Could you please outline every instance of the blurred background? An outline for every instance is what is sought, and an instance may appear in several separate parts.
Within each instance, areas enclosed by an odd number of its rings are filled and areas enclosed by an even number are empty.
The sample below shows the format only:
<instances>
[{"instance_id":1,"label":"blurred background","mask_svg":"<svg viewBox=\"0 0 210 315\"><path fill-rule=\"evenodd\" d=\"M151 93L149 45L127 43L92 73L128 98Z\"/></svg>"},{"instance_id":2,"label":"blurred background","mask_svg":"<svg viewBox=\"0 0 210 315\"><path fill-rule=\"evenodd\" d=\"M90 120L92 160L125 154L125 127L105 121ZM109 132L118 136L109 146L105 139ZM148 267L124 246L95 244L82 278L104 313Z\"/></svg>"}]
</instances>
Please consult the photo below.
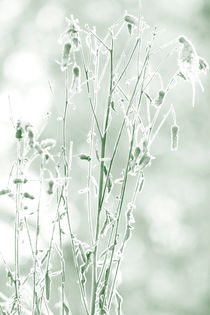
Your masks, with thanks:
<instances>
[{"instance_id":1,"label":"blurred background","mask_svg":"<svg viewBox=\"0 0 210 315\"><path fill-rule=\"evenodd\" d=\"M135 230L126 251L122 266L121 281L119 289L124 299L124 314L145 315L210 315L210 144L210 82L209 77L202 76L205 91L202 95L198 85L196 91L196 106L192 110L191 87L187 82L173 94L173 100L176 110L178 123L180 127L180 149L175 153L170 151L170 126L166 124L159 135L151 153L157 158L151 167L146 170L146 180L143 192L138 199L135 217ZM56 62L60 57L59 35L65 28L65 17L71 14L78 18L81 24L96 25L99 34L104 35L107 27L124 14L125 10L137 16L138 4L136 0L81 0L73 1L63 0L57 1L49 0L0 0L0 7L0 135L0 189L6 185L10 169L15 158L15 139L10 117L8 95L11 103L14 119L23 119L36 126L38 130L43 126L47 113L52 112L44 136L54 138L59 142L58 134L61 126L57 117L62 116L64 96L64 78ZM198 53L210 63L210 0L177 0L173 2L165 0L143 0L143 15L148 23L161 29L163 43L172 40L181 34L186 35L194 44ZM6 197L1 197L0 202L0 250L6 261L12 266L13 252L14 206ZM79 153L90 127L84 103L72 113L72 138L76 137L78 144L77 153ZM78 289L72 284L76 278L73 273L71 252L67 247L66 252L67 266L67 280L70 284L70 293L67 293L73 313L79 315L83 313L79 306ZM78 234L84 224L81 211L77 211L80 197L75 194L73 209L75 213L74 230ZM6 285L5 267L0 261L0 290L5 294L10 292ZM27 269L30 260L27 244L23 245L24 260L23 267ZM75 190L81 188L84 183L75 176ZM44 227L43 242L47 240L49 229L47 223ZM51 303L55 315L57 299L56 293ZM43 212L42 221L49 220L49 210ZM165 72L171 72L169 63ZM75 119L79 120L78 126Z\"/></svg>"}]
</instances>

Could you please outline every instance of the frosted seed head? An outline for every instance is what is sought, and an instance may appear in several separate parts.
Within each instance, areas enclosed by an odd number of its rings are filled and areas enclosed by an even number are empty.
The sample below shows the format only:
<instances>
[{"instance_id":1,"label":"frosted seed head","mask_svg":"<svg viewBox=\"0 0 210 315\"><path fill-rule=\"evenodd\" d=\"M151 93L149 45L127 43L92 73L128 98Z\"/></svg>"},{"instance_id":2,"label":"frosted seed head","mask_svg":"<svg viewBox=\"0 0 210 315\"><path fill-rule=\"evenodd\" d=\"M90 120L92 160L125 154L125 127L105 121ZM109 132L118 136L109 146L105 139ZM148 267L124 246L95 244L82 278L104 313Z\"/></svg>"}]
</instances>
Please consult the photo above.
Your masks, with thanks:
<instances>
[{"instance_id":1,"label":"frosted seed head","mask_svg":"<svg viewBox=\"0 0 210 315\"><path fill-rule=\"evenodd\" d=\"M72 40L72 42L76 51L79 50L80 46L80 41L78 37L74 37Z\"/></svg>"},{"instance_id":2,"label":"frosted seed head","mask_svg":"<svg viewBox=\"0 0 210 315\"><path fill-rule=\"evenodd\" d=\"M14 184L23 184L27 183L27 179L25 178L21 179L23 178L15 178L13 181Z\"/></svg>"},{"instance_id":3,"label":"frosted seed head","mask_svg":"<svg viewBox=\"0 0 210 315\"><path fill-rule=\"evenodd\" d=\"M127 25L128 31L131 36L133 28L132 24L128 23Z\"/></svg>"},{"instance_id":4,"label":"frosted seed head","mask_svg":"<svg viewBox=\"0 0 210 315\"><path fill-rule=\"evenodd\" d=\"M178 38L179 42L183 44L187 42L187 40L185 36L181 36Z\"/></svg>"},{"instance_id":5,"label":"frosted seed head","mask_svg":"<svg viewBox=\"0 0 210 315\"><path fill-rule=\"evenodd\" d=\"M209 67L207 63L204 58L201 58L200 56L199 61L199 70L205 72L209 69Z\"/></svg>"},{"instance_id":6,"label":"frosted seed head","mask_svg":"<svg viewBox=\"0 0 210 315\"><path fill-rule=\"evenodd\" d=\"M73 74L75 78L79 78L80 74L80 70L79 66L75 65L73 68Z\"/></svg>"},{"instance_id":7,"label":"frosted seed head","mask_svg":"<svg viewBox=\"0 0 210 315\"><path fill-rule=\"evenodd\" d=\"M16 139L21 140L23 137L24 130L23 129L22 124L21 126L21 121L19 120L17 121L16 130Z\"/></svg>"},{"instance_id":8,"label":"frosted seed head","mask_svg":"<svg viewBox=\"0 0 210 315\"><path fill-rule=\"evenodd\" d=\"M0 196L3 195L9 194L11 191L10 189L3 189L1 190L0 191Z\"/></svg>"},{"instance_id":9,"label":"frosted seed head","mask_svg":"<svg viewBox=\"0 0 210 315\"><path fill-rule=\"evenodd\" d=\"M81 160L87 160L88 162L91 161L91 157L88 155L84 154L80 154L79 156Z\"/></svg>"},{"instance_id":10,"label":"frosted seed head","mask_svg":"<svg viewBox=\"0 0 210 315\"><path fill-rule=\"evenodd\" d=\"M157 107L159 107L163 102L165 96L165 92L162 90L160 90L158 96L154 101L153 105Z\"/></svg>"},{"instance_id":11,"label":"frosted seed head","mask_svg":"<svg viewBox=\"0 0 210 315\"><path fill-rule=\"evenodd\" d=\"M179 127L176 125L172 125L171 128L171 149L172 151L176 151L178 148L178 141Z\"/></svg>"},{"instance_id":12,"label":"frosted seed head","mask_svg":"<svg viewBox=\"0 0 210 315\"><path fill-rule=\"evenodd\" d=\"M68 42L67 41L64 45L63 49L62 58L61 66L61 70L64 71L67 69L69 61L71 48L71 44Z\"/></svg>"},{"instance_id":13,"label":"frosted seed head","mask_svg":"<svg viewBox=\"0 0 210 315\"><path fill-rule=\"evenodd\" d=\"M48 188L47 192L49 195L53 194L54 181L52 179L48 181Z\"/></svg>"},{"instance_id":14,"label":"frosted seed head","mask_svg":"<svg viewBox=\"0 0 210 315\"><path fill-rule=\"evenodd\" d=\"M145 168L146 167L151 165L151 161L155 158L148 152L145 152L143 156L141 158L139 164L139 166L141 170Z\"/></svg>"},{"instance_id":15,"label":"frosted seed head","mask_svg":"<svg viewBox=\"0 0 210 315\"><path fill-rule=\"evenodd\" d=\"M29 199L34 200L35 198L35 197L27 192L26 192L22 195L27 199Z\"/></svg>"},{"instance_id":16,"label":"frosted seed head","mask_svg":"<svg viewBox=\"0 0 210 315\"><path fill-rule=\"evenodd\" d=\"M51 279L49 274L49 270L48 269L45 275L45 288L46 298L48 302L50 298Z\"/></svg>"},{"instance_id":17,"label":"frosted seed head","mask_svg":"<svg viewBox=\"0 0 210 315\"><path fill-rule=\"evenodd\" d=\"M134 154L135 159L137 159L141 152L141 150L138 146L137 148L136 146Z\"/></svg>"},{"instance_id":18,"label":"frosted seed head","mask_svg":"<svg viewBox=\"0 0 210 315\"><path fill-rule=\"evenodd\" d=\"M128 23L136 26L137 24L137 20L134 16L126 14L124 17L125 22L127 22Z\"/></svg>"}]
</instances>

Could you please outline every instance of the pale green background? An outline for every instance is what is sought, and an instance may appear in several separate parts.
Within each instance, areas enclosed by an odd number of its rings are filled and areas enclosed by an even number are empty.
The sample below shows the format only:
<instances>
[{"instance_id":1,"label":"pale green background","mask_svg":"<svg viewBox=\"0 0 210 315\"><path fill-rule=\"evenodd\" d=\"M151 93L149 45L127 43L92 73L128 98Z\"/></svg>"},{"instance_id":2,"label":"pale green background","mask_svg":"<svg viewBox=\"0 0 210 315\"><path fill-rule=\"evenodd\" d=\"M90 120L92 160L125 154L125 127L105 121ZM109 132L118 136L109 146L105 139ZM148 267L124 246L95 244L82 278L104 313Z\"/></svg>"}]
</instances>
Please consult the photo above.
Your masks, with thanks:
<instances>
[{"instance_id":1,"label":"pale green background","mask_svg":"<svg viewBox=\"0 0 210 315\"><path fill-rule=\"evenodd\" d=\"M124 314L143 315L210 315L210 183L210 109L209 105L210 93L210 79L203 77L205 91L203 95L197 86L195 110L191 106L191 88L187 83L174 95L173 102L176 108L178 125L180 125L180 147L177 153L170 152L169 124L164 127L151 153L157 157L151 168L146 170L146 181L144 190L139 199L135 217L136 221L134 234L126 251L122 266L122 282L119 287L124 299ZM133 0L79 0L75 1L15 0L0 0L0 7L0 163L0 188L5 185L10 167L15 157L15 148L14 133L9 121L8 96L10 94L15 119L19 116L40 127L44 116L49 109L53 113L45 136L58 138L59 123L55 120L62 113L63 99L63 77L55 61L60 55L60 49L57 40L65 25L64 17L73 14L84 24L95 25L102 36L106 27L121 16L125 10L137 15L137 2ZM144 0L143 7L145 19L152 25L158 25L163 31L166 42L183 33L193 41L199 54L210 61L210 2L206 0L178 0L174 1L164 0ZM12 258L14 210L5 197L0 199L0 249L11 265ZM73 112L73 125L72 137L76 136L81 147L90 124L85 124L89 107L85 108L86 104L82 104L77 111ZM83 314L79 304L78 293L75 288L72 264L67 265L67 280L71 287L67 293L73 313L78 315ZM84 225L80 211L78 197L75 196L75 212L77 216L74 229L78 233ZM9 294L10 290L5 288L6 278L3 265L0 274L0 290ZM70 249L66 247L66 261L71 261ZM51 301L52 309L57 301L56 293ZM27 270L27 250L25 251L24 265ZM50 81L53 89L54 97L50 91L48 81ZM75 184L79 188L81 173ZM47 225L45 233L49 232Z\"/></svg>"}]
</instances>

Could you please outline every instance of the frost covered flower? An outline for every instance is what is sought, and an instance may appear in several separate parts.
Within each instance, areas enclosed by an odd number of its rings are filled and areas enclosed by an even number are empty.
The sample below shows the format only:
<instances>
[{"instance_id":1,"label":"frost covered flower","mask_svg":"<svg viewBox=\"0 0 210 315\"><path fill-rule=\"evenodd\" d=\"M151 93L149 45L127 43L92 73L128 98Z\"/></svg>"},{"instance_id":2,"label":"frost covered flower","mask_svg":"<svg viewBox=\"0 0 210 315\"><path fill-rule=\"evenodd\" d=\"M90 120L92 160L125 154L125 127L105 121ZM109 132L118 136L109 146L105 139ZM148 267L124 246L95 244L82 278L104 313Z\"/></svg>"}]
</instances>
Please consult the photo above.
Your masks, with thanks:
<instances>
[{"instance_id":1,"label":"frost covered flower","mask_svg":"<svg viewBox=\"0 0 210 315\"><path fill-rule=\"evenodd\" d=\"M74 94L76 93L80 93L81 91L81 81L80 68L79 66L75 64L72 70L72 74L73 76L71 85L70 90L70 92Z\"/></svg>"},{"instance_id":2,"label":"frost covered flower","mask_svg":"<svg viewBox=\"0 0 210 315\"><path fill-rule=\"evenodd\" d=\"M206 73L208 69L208 65L206 61L203 58L199 57L193 45L190 40L189 40L184 36L180 36L179 38L179 42L182 46L179 53L178 64L180 73L179 74L182 78L190 82L192 86L193 96L193 102L192 104L194 108L195 102L195 83L198 82L203 92L204 89L200 80L199 76L201 72L202 72Z\"/></svg>"},{"instance_id":3,"label":"frost covered flower","mask_svg":"<svg viewBox=\"0 0 210 315\"><path fill-rule=\"evenodd\" d=\"M62 57L61 66L61 70L64 71L67 69L69 63L70 55L71 47L71 43L67 42L66 42L63 47Z\"/></svg>"}]
</instances>

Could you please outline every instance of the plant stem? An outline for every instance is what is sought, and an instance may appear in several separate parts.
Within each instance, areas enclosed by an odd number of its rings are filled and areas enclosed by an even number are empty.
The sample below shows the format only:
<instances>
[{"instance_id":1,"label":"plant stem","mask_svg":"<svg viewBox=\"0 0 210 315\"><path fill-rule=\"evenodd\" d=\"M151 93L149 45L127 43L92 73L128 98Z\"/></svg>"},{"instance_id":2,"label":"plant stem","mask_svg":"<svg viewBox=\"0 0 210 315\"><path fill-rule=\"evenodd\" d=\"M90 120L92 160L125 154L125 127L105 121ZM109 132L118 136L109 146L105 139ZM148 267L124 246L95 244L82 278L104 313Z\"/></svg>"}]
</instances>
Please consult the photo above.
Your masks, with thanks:
<instances>
[{"instance_id":1,"label":"plant stem","mask_svg":"<svg viewBox=\"0 0 210 315\"><path fill-rule=\"evenodd\" d=\"M132 138L130 144L129 152L123 181L120 197L119 203L117 208L116 221L114 237L112 250L111 251L111 255L107 273L106 275L104 293L104 297L103 301L102 308L103 309L105 302L106 298L106 292L108 284L111 271L112 267L115 250L117 243L117 239L118 231L120 220L123 202L124 200L126 187L130 160L133 147L134 137L135 128L135 124L133 125Z\"/></svg>"},{"instance_id":2,"label":"plant stem","mask_svg":"<svg viewBox=\"0 0 210 315\"><path fill-rule=\"evenodd\" d=\"M64 200L68 226L70 235L70 239L72 248L72 251L74 262L75 267L77 274L83 305L85 309L86 314L89 315L85 293L85 292L81 283L80 274L79 268L76 256L76 250L74 241L74 237L72 231L71 223L70 219L68 203L68 183L69 169L68 164L67 157L66 130L66 124L68 105L69 104L68 97L68 70L66 70L65 73L65 104L63 117L62 124L62 146L63 150L64 168L64 178L65 178L63 186L63 195L62 195Z\"/></svg>"},{"instance_id":3,"label":"plant stem","mask_svg":"<svg viewBox=\"0 0 210 315\"><path fill-rule=\"evenodd\" d=\"M35 242L34 257L33 284L33 313L31 314L35 314L40 311L39 310L38 300L36 287L37 283L37 274L38 256L38 245L40 229L40 211L41 197L42 191L43 173L43 157L41 157L40 176L40 181L39 196L37 208L36 221L36 229Z\"/></svg>"},{"instance_id":4,"label":"plant stem","mask_svg":"<svg viewBox=\"0 0 210 315\"><path fill-rule=\"evenodd\" d=\"M113 84L113 37L112 39L112 46L110 50L110 83L108 101L107 110L105 116L104 123L103 136L101 140L101 153L100 170L99 185L98 204L98 208L96 224L95 237L95 242L93 254L92 275L92 283L91 304L91 315L95 314L96 301L97 291L97 253L98 247L99 231L100 223L101 205L101 201L103 189L104 175L104 159L106 151L107 130L108 128L110 112L112 98Z\"/></svg>"},{"instance_id":5,"label":"plant stem","mask_svg":"<svg viewBox=\"0 0 210 315\"><path fill-rule=\"evenodd\" d=\"M125 233L122 245L120 249L120 256L117 262L117 264L113 281L110 291L110 294L107 305L108 311L109 313L111 304L114 291L117 277L121 261L122 261L123 253L125 247L126 241L126 233ZM138 178L136 182L136 185L133 196L132 201L131 200L132 205L135 205L137 195L139 186L139 182L141 177L141 173L139 172Z\"/></svg>"},{"instance_id":6,"label":"plant stem","mask_svg":"<svg viewBox=\"0 0 210 315\"><path fill-rule=\"evenodd\" d=\"M15 297L17 304L18 311L18 315L22 314L21 313L20 294L19 289L20 291L20 274L19 257L20 253L19 252L19 245L20 239L19 241L20 232L19 234L20 223L21 198L21 185L19 182L16 186L16 206L15 227L15 275L14 279L15 291ZM17 168L16 174L17 178L19 178L21 174L22 163L21 150L21 143L19 139L17 142L17 164L16 168Z\"/></svg>"}]
</instances>

